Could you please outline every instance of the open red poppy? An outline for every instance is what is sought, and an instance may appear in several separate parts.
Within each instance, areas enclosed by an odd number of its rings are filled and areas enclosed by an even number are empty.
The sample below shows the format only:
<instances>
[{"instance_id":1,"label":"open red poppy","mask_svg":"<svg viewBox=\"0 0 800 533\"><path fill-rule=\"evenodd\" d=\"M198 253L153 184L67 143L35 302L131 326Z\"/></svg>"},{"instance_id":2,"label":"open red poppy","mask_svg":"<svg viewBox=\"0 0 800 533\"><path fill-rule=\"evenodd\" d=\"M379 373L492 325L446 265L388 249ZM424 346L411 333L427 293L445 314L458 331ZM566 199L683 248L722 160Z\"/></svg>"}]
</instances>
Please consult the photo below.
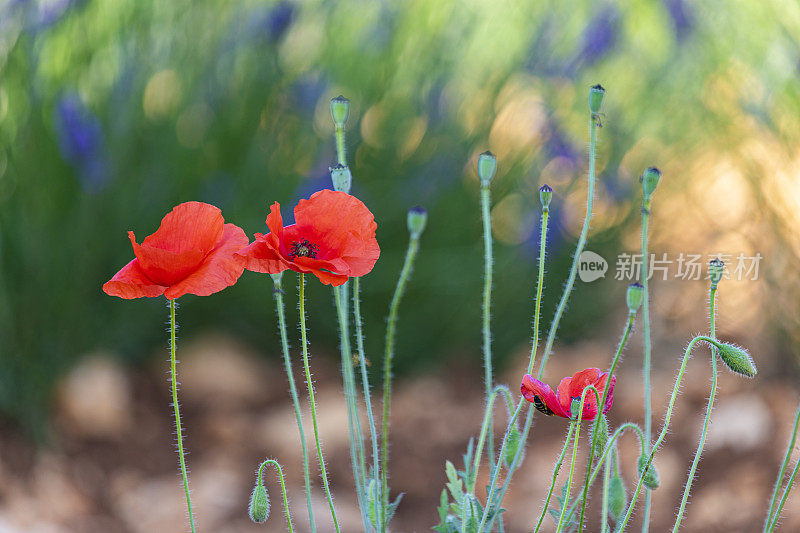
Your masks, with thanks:
<instances>
[{"instance_id":1,"label":"open red poppy","mask_svg":"<svg viewBox=\"0 0 800 533\"><path fill-rule=\"evenodd\" d=\"M307 200L301 200L294 210L295 224L284 227L278 202L272 205L266 220L270 233L265 235L256 233L254 242L236 254L246 269L257 272L276 274L288 269L302 273L313 273L322 283L337 286L346 282L349 277L360 277L371 271L381 253L375 235L377 226L373 215L365 205L355 197L341 191L323 190L314 194Z\"/></svg>"},{"instance_id":2,"label":"open red poppy","mask_svg":"<svg viewBox=\"0 0 800 533\"><path fill-rule=\"evenodd\" d=\"M526 374L523 378L521 391L525 399L533 403L537 410L549 416L555 415L571 419L571 405L574 398L580 400L585 387L593 385L597 390L601 399L608 380L608 372L601 373L598 368L588 368L577 373L573 376L563 378L557 388L556 392L548 385ZM597 400L592 392L588 392L586 398L582 416L583 420L594 419L598 412ZM604 404L603 414L607 413L613 404L613 392L617 376L612 376Z\"/></svg>"},{"instance_id":3,"label":"open red poppy","mask_svg":"<svg viewBox=\"0 0 800 533\"><path fill-rule=\"evenodd\" d=\"M212 205L199 202L186 202L177 206L163 218L158 230L138 244L132 231L128 233L136 257L118 272L111 280L104 284L103 289L107 294L127 299L165 295L169 299L174 299L186 294L204 296L212 294L234 284L243 272L243 266L233 257L233 253L247 245L249 241L243 230L233 224L225 224L220 209Z\"/></svg>"}]
</instances>

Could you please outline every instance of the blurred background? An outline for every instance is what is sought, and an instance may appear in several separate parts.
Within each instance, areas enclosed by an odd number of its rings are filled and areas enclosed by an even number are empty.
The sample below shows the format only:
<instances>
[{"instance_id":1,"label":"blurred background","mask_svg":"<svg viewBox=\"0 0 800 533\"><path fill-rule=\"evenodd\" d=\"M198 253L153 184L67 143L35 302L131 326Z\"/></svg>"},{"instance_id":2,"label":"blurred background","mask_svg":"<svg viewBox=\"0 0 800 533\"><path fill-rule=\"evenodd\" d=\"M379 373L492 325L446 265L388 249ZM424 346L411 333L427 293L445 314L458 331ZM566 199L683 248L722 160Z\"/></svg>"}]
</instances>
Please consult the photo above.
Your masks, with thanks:
<instances>
[{"instance_id":1,"label":"blurred background","mask_svg":"<svg viewBox=\"0 0 800 533\"><path fill-rule=\"evenodd\" d=\"M761 373L751 382L724 375L711 437L687 519L686 530L749 531L759 529L798 399L796 352L800 339L800 178L800 4L778 0L718 5L692 0L522 1L502 0L316 1L0 0L0 531L179 531L184 517L175 469L165 361L164 300L125 301L104 295L99 287L133 256L125 231L145 237L175 204L193 199L212 203L250 235L263 231L268 205L279 200L288 219L295 201L329 185L328 167L336 162L329 99L341 93L352 100L346 137L356 193L375 213L382 256L362 285L368 350L377 382L387 310L407 241L406 209L423 204L430 214L419 260L402 306L396 362L399 392L394 410L393 489L408 493L393 525L399 531L425 531L435 524L445 458L457 459L480 424L482 380L479 321L483 259L475 161L486 148L497 154L500 167L492 185L495 248L494 345L500 378L515 388L527 361L539 235L539 185L554 186L542 323L548 324L566 276L586 205L587 87L601 82L607 89L598 153L599 180L589 247L610 263L606 278L576 285L546 377L552 384L586 366L607 366L625 318L624 289L632 279L617 275L618 257L639 250L639 176L645 166L658 165L665 175L653 201L651 250L675 262L652 280L656 422L660 418L684 344L707 324L705 265L712 257L760 256L758 273L721 283L717 334L750 347ZM210 298L181 298L181 374L199 522L204 530L251 531L244 511L255 467L265 454L287 463L297 520L303 515L295 431L281 366L270 282L247 272L236 285ZM327 447L343 516L354 516L337 362L337 330L329 288L311 283L309 316ZM668 528L691 457L708 388L708 353L699 349L678 406L682 422L657 461L665 484L656 495L654 531ZM532 438L537 440L507 502L510 531L522 531L534 521L565 426L561 420L539 419ZM621 372L613 420L641 419L641 344L637 330ZM700 279L681 279L677 260L683 254L701 255ZM789 503L785 527L800 527L800 503ZM277 507L266 531L284 529ZM289 321L295 320L293 291L288 291Z\"/></svg>"}]
</instances>

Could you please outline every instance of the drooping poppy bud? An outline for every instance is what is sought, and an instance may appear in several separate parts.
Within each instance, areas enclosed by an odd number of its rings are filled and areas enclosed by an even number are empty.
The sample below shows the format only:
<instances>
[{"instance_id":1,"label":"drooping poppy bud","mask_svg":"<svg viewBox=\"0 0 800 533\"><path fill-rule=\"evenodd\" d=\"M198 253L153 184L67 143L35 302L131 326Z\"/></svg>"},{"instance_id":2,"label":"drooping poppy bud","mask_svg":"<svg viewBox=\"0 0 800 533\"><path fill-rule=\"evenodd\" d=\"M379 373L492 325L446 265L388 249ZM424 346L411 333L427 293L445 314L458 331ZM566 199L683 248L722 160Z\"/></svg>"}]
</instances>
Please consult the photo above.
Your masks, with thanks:
<instances>
[{"instance_id":1,"label":"drooping poppy bud","mask_svg":"<svg viewBox=\"0 0 800 533\"><path fill-rule=\"evenodd\" d=\"M596 444L596 448L599 454L604 450L608 442L609 438L609 428L607 419L606 415L601 415L599 419L594 437Z\"/></svg>"},{"instance_id":2,"label":"drooping poppy bud","mask_svg":"<svg viewBox=\"0 0 800 533\"><path fill-rule=\"evenodd\" d=\"M342 128L346 122L349 116L350 102L346 97L340 95L331 99L331 113L334 123L337 128Z\"/></svg>"},{"instance_id":3,"label":"drooping poppy bud","mask_svg":"<svg viewBox=\"0 0 800 533\"><path fill-rule=\"evenodd\" d=\"M644 286L637 282L629 285L627 291L626 299L629 310L630 313L634 313L638 310L642 303L644 298Z\"/></svg>"},{"instance_id":4,"label":"drooping poppy bud","mask_svg":"<svg viewBox=\"0 0 800 533\"><path fill-rule=\"evenodd\" d=\"M249 515L252 520L257 523L263 523L268 519L270 512L270 503L269 496L266 489L262 483L259 475L257 479L256 485L251 496L249 507Z\"/></svg>"},{"instance_id":5,"label":"drooping poppy bud","mask_svg":"<svg viewBox=\"0 0 800 533\"><path fill-rule=\"evenodd\" d=\"M592 114L596 114L600 112L605 94L605 90L600 84L596 84L590 88L589 103L590 110Z\"/></svg>"},{"instance_id":6,"label":"drooping poppy bud","mask_svg":"<svg viewBox=\"0 0 800 533\"><path fill-rule=\"evenodd\" d=\"M412 238L416 239L420 237L426 226L427 220L427 213L426 209L420 206L415 206L408 211L407 220L408 229Z\"/></svg>"},{"instance_id":7,"label":"drooping poppy bud","mask_svg":"<svg viewBox=\"0 0 800 533\"><path fill-rule=\"evenodd\" d=\"M335 191L341 191L349 194L350 192L352 181L352 175L348 166L338 164L329 168L333 185Z\"/></svg>"},{"instance_id":8,"label":"drooping poppy bud","mask_svg":"<svg viewBox=\"0 0 800 533\"><path fill-rule=\"evenodd\" d=\"M479 155L477 166L478 174L483 186L488 186L496 172L497 166L497 161L496 156L489 151L487 151Z\"/></svg>"},{"instance_id":9,"label":"drooping poppy bud","mask_svg":"<svg viewBox=\"0 0 800 533\"><path fill-rule=\"evenodd\" d=\"M539 188L539 192L540 202L544 210L548 210L552 197L553 189L549 185L545 184Z\"/></svg>"},{"instance_id":10,"label":"drooping poppy bud","mask_svg":"<svg viewBox=\"0 0 800 533\"><path fill-rule=\"evenodd\" d=\"M654 465L652 462L643 476L643 484L651 490L657 489L660 485L660 478ZM638 462L638 471L640 476L642 476L648 459L646 455L640 455Z\"/></svg>"},{"instance_id":11,"label":"drooping poppy bud","mask_svg":"<svg viewBox=\"0 0 800 533\"><path fill-rule=\"evenodd\" d=\"M642 182L644 199L648 201L656 188L662 176L662 172L656 167L648 167L644 172L641 178Z\"/></svg>"},{"instance_id":12,"label":"drooping poppy bud","mask_svg":"<svg viewBox=\"0 0 800 533\"><path fill-rule=\"evenodd\" d=\"M616 521L625 509L627 502L627 495L623 480L619 475L616 475L610 479L608 490L609 506L609 515Z\"/></svg>"},{"instance_id":13,"label":"drooping poppy bud","mask_svg":"<svg viewBox=\"0 0 800 533\"><path fill-rule=\"evenodd\" d=\"M743 376L753 378L757 373L757 369L750 355L747 350L743 348L730 343L717 343L720 357L724 363L730 370Z\"/></svg>"}]
</instances>

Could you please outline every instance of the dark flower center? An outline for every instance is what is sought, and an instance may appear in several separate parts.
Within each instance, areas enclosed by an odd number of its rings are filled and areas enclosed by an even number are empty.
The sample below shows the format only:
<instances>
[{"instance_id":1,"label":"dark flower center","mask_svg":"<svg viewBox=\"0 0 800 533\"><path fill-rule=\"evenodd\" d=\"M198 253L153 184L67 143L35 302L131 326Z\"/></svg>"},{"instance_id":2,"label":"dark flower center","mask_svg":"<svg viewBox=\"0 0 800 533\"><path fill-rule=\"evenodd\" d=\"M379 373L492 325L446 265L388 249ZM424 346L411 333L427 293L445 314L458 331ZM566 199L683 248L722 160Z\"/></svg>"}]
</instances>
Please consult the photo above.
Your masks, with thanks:
<instances>
[{"instance_id":1,"label":"dark flower center","mask_svg":"<svg viewBox=\"0 0 800 533\"><path fill-rule=\"evenodd\" d=\"M534 400L533 402L536 409L544 414L551 417L554 413L538 396L534 396Z\"/></svg>"},{"instance_id":2,"label":"dark flower center","mask_svg":"<svg viewBox=\"0 0 800 533\"><path fill-rule=\"evenodd\" d=\"M299 241L294 241L291 246L289 253L289 258L294 259L297 257L305 257L316 258L319 247L304 238Z\"/></svg>"}]
</instances>

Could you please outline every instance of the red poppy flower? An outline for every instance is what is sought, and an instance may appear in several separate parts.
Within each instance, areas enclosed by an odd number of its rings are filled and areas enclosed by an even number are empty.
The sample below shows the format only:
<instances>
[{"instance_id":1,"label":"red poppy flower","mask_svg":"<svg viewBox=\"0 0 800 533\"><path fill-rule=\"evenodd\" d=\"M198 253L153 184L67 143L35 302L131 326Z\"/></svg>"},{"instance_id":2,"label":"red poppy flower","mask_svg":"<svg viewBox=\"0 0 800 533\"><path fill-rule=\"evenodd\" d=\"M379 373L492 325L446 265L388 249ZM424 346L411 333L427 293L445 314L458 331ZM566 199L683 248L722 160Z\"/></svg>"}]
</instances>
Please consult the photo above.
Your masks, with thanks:
<instances>
[{"instance_id":1,"label":"red poppy flower","mask_svg":"<svg viewBox=\"0 0 800 533\"><path fill-rule=\"evenodd\" d=\"M246 269L257 272L276 274L288 269L302 273L313 273L322 283L337 286L346 282L349 277L360 277L371 271L380 254L380 250L375 235L377 226L373 215L361 201L347 193L329 190L323 190L314 194L307 200L301 200L294 210L295 224L284 227L278 202L272 205L266 220L270 233L265 235L256 233L254 242L236 254Z\"/></svg>"},{"instance_id":2,"label":"red poppy flower","mask_svg":"<svg viewBox=\"0 0 800 533\"><path fill-rule=\"evenodd\" d=\"M598 368L588 368L577 373L573 376L563 378L557 388L556 392L548 385L528 375L524 376L521 387L521 391L526 400L531 401L539 411L549 416L555 415L571 419L571 406L573 398L580 400L584 389L592 384L597 390L601 399L608 380L608 372L601 373ZM594 419L598 413L597 400L592 392L588 392L586 398L582 416L583 420ZM605 400L603 414L607 413L613 403L613 392L617 376L612 376Z\"/></svg>"},{"instance_id":3,"label":"red poppy flower","mask_svg":"<svg viewBox=\"0 0 800 533\"><path fill-rule=\"evenodd\" d=\"M174 299L186 294L205 296L220 291L236 282L243 271L242 265L232 255L248 244L249 240L242 229L233 224L225 224L220 210L212 205L199 202L186 202L177 206L163 218L159 229L153 234L145 238L141 245L137 243L133 231L128 233L136 257L118 272L111 280L104 284L103 289L107 294L127 299L165 295L169 299Z\"/></svg>"}]
</instances>

